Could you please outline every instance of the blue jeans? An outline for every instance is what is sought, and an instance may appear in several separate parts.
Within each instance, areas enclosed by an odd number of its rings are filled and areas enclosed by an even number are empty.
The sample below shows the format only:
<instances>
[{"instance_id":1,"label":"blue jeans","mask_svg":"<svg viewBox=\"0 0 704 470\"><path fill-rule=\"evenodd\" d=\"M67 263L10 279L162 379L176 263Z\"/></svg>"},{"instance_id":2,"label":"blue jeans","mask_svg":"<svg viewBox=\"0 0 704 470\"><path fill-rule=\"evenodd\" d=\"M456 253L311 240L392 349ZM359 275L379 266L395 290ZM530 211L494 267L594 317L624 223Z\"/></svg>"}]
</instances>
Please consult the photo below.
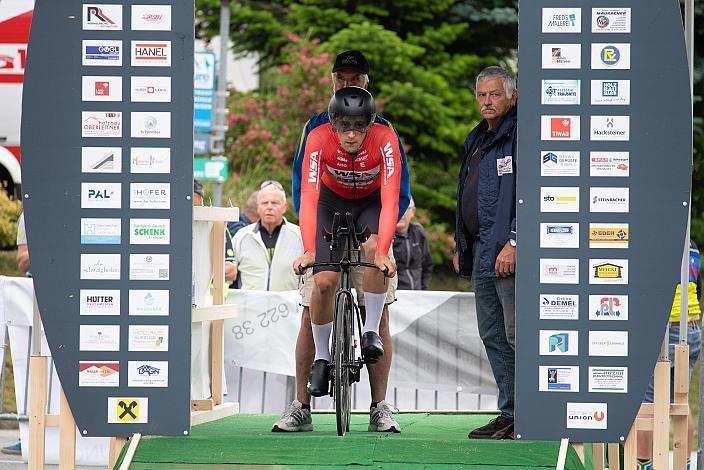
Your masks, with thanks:
<instances>
[{"instance_id":1,"label":"blue jeans","mask_svg":"<svg viewBox=\"0 0 704 470\"><path fill-rule=\"evenodd\" d=\"M498 389L498 406L503 416L513 419L514 411L515 357L515 275L505 278L479 278L479 241L475 241L473 247L473 254L474 258L472 279L474 286L477 318L479 333L485 347L487 354Z\"/></svg>"},{"instance_id":2,"label":"blue jeans","mask_svg":"<svg viewBox=\"0 0 704 470\"><path fill-rule=\"evenodd\" d=\"M688 325L687 336L687 342L689 346L689 373L690 379L693 368L700 354L702 338L700 328ZM679 323L670 323L669 334L669 343L668 354L671 361L670 394L671 402L674 398L674 351L675 345L679 344L679 334L680 328ZM648 403L653 403L654 391L654 378L652 374L650 379L643 402Z\"/></svg>"}]
</instances>

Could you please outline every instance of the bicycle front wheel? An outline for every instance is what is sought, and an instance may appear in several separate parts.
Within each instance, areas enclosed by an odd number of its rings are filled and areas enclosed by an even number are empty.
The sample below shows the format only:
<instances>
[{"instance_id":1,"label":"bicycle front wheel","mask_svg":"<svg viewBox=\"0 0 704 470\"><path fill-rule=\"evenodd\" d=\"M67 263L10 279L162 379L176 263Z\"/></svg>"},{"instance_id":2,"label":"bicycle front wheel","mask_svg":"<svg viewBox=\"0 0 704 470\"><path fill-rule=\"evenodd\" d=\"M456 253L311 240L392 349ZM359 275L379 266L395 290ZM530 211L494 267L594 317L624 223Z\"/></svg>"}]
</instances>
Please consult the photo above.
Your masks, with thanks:
<instances>
[{"instance_id":1,"label":"bicycle front wheel","mask_svg":"<svg viewBox=\"0 0 704 470\"><path fill-rule=\"evenodd\" d=\"M342 437L349 428L349 424L351 409L351 393L350 368L353 363L353 314L351 300L348 295L340 295L337 300L335 312L335 328L336 334L335 338L334 369L334 388L333 392L335 404L337 427L337 434Z\"/></svg>"}]
</instances>

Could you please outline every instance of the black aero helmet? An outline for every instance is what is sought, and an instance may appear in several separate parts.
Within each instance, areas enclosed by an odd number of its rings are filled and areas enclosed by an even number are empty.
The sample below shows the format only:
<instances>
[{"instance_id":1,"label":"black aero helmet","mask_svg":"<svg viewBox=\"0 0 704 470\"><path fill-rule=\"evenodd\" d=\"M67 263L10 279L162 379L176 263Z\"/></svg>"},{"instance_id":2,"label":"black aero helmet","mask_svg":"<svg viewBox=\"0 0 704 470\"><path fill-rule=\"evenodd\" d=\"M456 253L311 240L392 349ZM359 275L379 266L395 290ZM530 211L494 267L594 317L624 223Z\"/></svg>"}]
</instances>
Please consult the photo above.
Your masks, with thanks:
<instances>
[{"instance_id":1,"label":"black aero helmet","mask_svg":"<svg viewBox=\"0 0 704 470\"><path fill-rule=\"evenodd\" d=\"M376 117L376 111L373 97L368 91L363 88L357 87L346 87L337 91L333 96L329 104L328 111L331 123L337 132L346 132L350 130L355 130L361 132L366 132L373 123Z\"/></svg>"}]
</instances>

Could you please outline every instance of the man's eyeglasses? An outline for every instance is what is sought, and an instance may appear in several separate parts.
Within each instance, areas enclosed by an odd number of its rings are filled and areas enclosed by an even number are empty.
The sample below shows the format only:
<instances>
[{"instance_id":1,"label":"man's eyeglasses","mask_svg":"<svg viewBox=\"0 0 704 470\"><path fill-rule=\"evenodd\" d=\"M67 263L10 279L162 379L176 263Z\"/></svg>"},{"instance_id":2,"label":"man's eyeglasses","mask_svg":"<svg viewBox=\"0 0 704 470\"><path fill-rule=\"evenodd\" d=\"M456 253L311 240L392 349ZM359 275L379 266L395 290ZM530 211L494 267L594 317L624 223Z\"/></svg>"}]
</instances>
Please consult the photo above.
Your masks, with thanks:
<instances>
[{"instance_id":1,"label":"man's eyeglasses","mask_svg":"<svg viewBox=\"0 0 704 470\"><path fill-rule=\"evenodd\" d=\"M279 182L275 180L267 180L263 182L262 182L260 186L260 190L262 190L269 186L273 186L281 190L284 190L283 185Z\"/></svg>"},{"instance_id":2,"label":"man's eyeglasses","mask_svg":"<svg viewBox=\"0 0 704 470\"><path fill-rule=\"evenodd\" d=\"M347 132L351 130L357 131L362 133L367 132L373 122L373 118L371 122L367 120L360 116L344 116L346 117L341 117L332 122L332 126L336 132Z\"/></svg>"}]
</instances>

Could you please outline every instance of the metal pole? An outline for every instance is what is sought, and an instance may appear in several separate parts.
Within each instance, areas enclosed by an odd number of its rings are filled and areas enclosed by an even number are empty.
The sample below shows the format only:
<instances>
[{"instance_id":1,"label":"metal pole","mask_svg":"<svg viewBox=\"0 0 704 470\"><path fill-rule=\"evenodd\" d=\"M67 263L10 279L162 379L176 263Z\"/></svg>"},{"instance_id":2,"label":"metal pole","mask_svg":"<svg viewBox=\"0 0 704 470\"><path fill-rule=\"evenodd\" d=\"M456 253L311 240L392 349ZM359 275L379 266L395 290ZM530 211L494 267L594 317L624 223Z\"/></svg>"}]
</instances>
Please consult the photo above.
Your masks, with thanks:
<instances>
[{"instance_id":1,"label":"metal pole","mask_svg":"<svg viewBox=\"0 0 704 470\"><path fill-rule=\"evenodd\" d=\"M224 143L227 126L226 122L227 108L227 70L228 48L230 24L230 0L221 0L221 7L220 30L220 55L218 79L218 85L216 95L215 120L215 140L216 144L213 147L213 160L225 160L225 147ZM213 204L218 207L222 206L222 198L223 182L219 180L214 184Z\"/></svg>"}]
</instances>

